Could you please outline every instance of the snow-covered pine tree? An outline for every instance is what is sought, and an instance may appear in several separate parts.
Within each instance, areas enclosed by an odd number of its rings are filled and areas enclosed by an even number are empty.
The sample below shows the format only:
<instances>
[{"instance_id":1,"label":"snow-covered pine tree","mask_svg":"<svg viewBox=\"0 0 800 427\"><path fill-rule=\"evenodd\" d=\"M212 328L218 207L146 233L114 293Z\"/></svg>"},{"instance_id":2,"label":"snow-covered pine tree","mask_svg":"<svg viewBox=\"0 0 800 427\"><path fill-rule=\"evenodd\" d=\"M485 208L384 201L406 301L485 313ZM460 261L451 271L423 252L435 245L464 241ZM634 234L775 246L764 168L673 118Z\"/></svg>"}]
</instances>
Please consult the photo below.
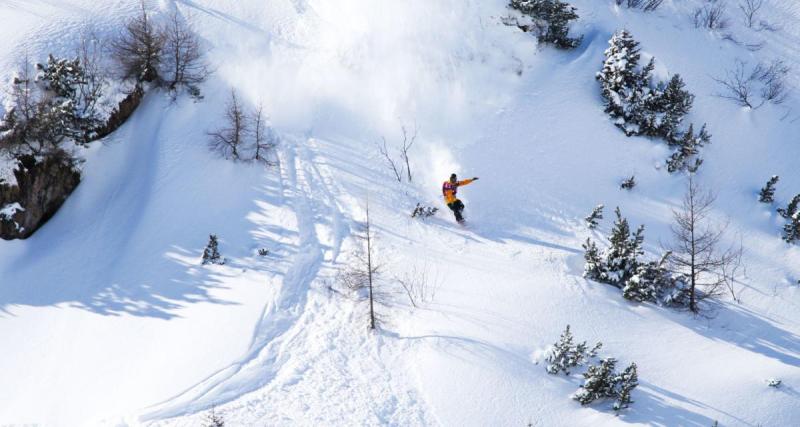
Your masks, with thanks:
<instances>
[{"instance_id":1,"label":"snow-covered pine tree","mask_svg":"<svg viewBox=\"0 0 800 427\"><path fill-rule=\"evenodd\" d=\"M674 140L680 133L679 129L684 117L688 114L692 107L695 96L686 90L684 82L679 74L675 74L665 86L658 91L657 102L657 108L654 113L658 116L658 120L654 125L651 136L659 136L664 138L668 141Z\"/></svg>"},{"instance_id":2,"label":"snow-covered pine tree","mask_svg":"<svg viewBox=\"0 0 800 427\"><path fill-rule=\"evenodd\" d=\"M560 0L511 0L509 6L514 9L531 18L533 22L533 27L537 33L538 40L543 43L548 43L562 49L571 49L576 47L580 44L582 37L575 38L569 37L569 26L571 22L578 19L577 10L574 6Z\"/></svg>"},{"instance_id":3,"label":"snow-covered pine tree","mask_svg":"<svg viewBox=\"0 0 800 427\"><path fill-rule=\"evenodd\" d=\"M584 218L586 222L589 229L595 229L599 225L598 221L603 219L603 213L604 205L600 204L596 206L588 216Z\"/></svg>"},{"instance_id":4,"label":"snow-covered pine tree","mask_svg":"<svg viewBox=\"0 0 800 427\"><path fill-rule=\"evenodd\" d=\"M676 281L673 277L668 268L668 262L671 252L667 252L657 261L652 261L641 263L637 266L635 274L624 284L623 291L623 297L627 299L641 302L645 301L654 302L664 299L672 299L672 294L677 285Z\"/></svg>"},{"instance_id":5,"label":"snow-covered pine tree","mask_svg":"<svg viewBox=\"0 0 800 427\"><path fill-rule=\"evenodd\" d=\"M102 95L103 80L98 76L89 76L79 58L71 59L59 58L49 55L46 64L35 64L38 71L36 79L44 91L51 96L51 110L58 110L59 119L50 124L56 126L63 136L73 139L76 143L85 144L95 138L99 129L104 125L95 108Z\"/></svg>"},{"instance_id":6,"label":"snow-covered pine tree","mask_svg":"<svg viewBox=\"0 0 800 427\"><path fill-rule=\"evenodd\" d=\"M779 180L779 175L773 175L767 182L764 187L760 190L759 195L759 202L764 203L773 203L774 199L775 187Z\"/></svg>"},{"instance_id":7,"label":"snow-covered pine tree","mask_svg":"<svg viewBox=\"0 0 800 427\"><path fill-rule=\"evenodd\" d=\"M786 208L778 208L777 211L783 218L788 219L792 217L797 212L800 207L800 193L799 195L794 196L789 203Z\"/></svg>"},{"instance_id":8,"label":"snow-covered pine tree","mask_svg":"<svg viewBox=\"0 0 800 427\"><path fill-rule=\"evenodd\" d=\"M781 216L787 220L787 222L782 229L784 233L783 238L788 244L800 240L800 193L792 198L786 208L778 208L777 211Z\"/></svg>"},{"instance_id":9,"label":"snow-covered pine tree","mask_svg":"<svg viewBox=\"0 0 800 427\"><path fill-rule=\"evenodd\" d=\"M573 399L577 400L583 405L587 405L598 399L613 397L617 397L617 393L618 375L615 371L617 360L613 358L601 359L599 364L590 366L587 371L583 374L584 379L584 383L577 392L573 395Z\"/></svg>"},{"instance_id":10,"label":"snow-covered pine tree","mask_svg":"<svg viewBox=\"0 0 800 427\"><path fill-rule=\"evenodd\" d=\"M609 41L609 47L605 52L605 60L601 71L597 73L596 78L601 84L603 96L605 100L605 111L615 120L615 124L628 134L636 134L638 130L634 123L626 123L631 115L628 111L632 100L645 98L638 92L642 85L642 74L636 71L640 58L640 51L639 44L628 31L623 29L615 33Z\"/></svg>"},{"instance_id":11,"label":"snow-covered pine tree","mask_svg":"<svg viewBox=\"0 0 800 427\"><path fill-rule=\"evenodd\" d=\"M623 288L627 282L634 275L639 264L638 257L644 253L642 249L644 226L640 226L635 233L631 233L627 219L622 217L619 207L615 210L616 218L609 241L611 245L606 254L605 270L603 273L603 281L619 288Z\"/></svg>"},{"instance_id":12,"label":"snow-covered pine tree","mask_svg":"<svg viewBox=\"0 0 800 427\"><path fill-rule=\"evenodd\" d=\"M687 171L694 174L704 161L697 156L699 153L699 148L709 144L711 136L707 131L705 123L702 127L699 133L695 134L693 123L686 132L678 139L671 141L670 145L677 146L676 150L666 162L668 171L672 173L679 171Z\"/></svg>"},{"instance_id":13,"label":"snow-covered pine tree","mask_svg":"<svg viewBox=\"0 0 800 427\"><path fill-rule=\"evenodd\" d=\"M593 348L589 350L585 341L578 344L574 344L574 337L570 331L570 327L568 324L565 330L561 335L559 341L553 345L553 347L548 354L546 360L547 364L546 371L551 374L557 374L563 371L568 376L570 368L582 365L591 358L595 357L602 346L601 342L596 343Z\"/></svg>"},{"instance_id":14,"label":"snow-covered pine tree","mask_svg":"<svg viewBox=\"0 0 800 427\"><path fill-rule=\"evenodd\" d=\"M221 265L225 263L225 260L221 256L218 250L218 239L216 235L212 234L209 237L209 241L204 251L202 259L202 264L216 264Z\"/></svg>"},{"instance_id":15,"label":"snow-covered pine tree","mask_svg":"<svg viewBox=\"0 0 800 427\"><path fill-rule=\"evenodd\" d=\"M616 390L617 394L617 399L613 406L614 410L617 411L629 407L629 405L633 403L631 396L632 391L638 386L638 379L637 366L635 363L631 363L618 378Z\"/></svg>"},{"instance_id":16,"label":"snow-covered pine tree","mask_svg":"<svg viewBox=\"0 0 800 427\"><path fill-rule=\"evenodd\" d=\"M604 282L605 272L605 263L595 242L588 238L587 238L586 242L582 245L584 249L584 255L585 263L583 276L588 279L600 282Z\"/></svg>"}]
</instances>

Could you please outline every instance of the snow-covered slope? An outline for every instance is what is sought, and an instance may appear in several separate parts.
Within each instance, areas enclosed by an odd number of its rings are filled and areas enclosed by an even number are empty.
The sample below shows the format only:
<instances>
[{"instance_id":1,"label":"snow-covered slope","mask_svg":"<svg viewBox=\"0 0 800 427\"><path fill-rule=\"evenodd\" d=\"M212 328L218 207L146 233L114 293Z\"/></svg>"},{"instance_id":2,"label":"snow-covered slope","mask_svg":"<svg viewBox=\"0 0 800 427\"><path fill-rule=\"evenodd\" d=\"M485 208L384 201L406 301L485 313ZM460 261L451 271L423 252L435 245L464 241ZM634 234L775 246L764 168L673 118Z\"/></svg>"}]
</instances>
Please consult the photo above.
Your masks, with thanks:
<instances>
[{"instance_id":1,"label":"snow-covered slope","mask_svg":"<svg viewBox=\"0 0 800 427\"><path fill-rule=\"evenodd\" d=\"M608 0L574 0L582 19L574 30L586 34L582 45L571 53L537 47L533 38L501 23L505 0L331 1L165 0L147 3L155 13L177 9L194 17L217 71L199 104L151 93L127 125L88 151L83 182L54 218L27 241L0 242L0 403L0 423L56 425L199 425L211 406L231 425L700 425L796 426L800 419L800 249L779 239L779 217L754 199L756 190L774 173L782 176L776 199L783 203L800 191L798 98L750 112L717 97L713 79L740 58L752 61L781 58L800 70L800 10L793 0L769 0L763 14L778 31L751 31L736 23L728 30L747 43L766 43L755 52L692 26L689 14L696 1L668 1L657 14L644 14L616 8ZM714 141L705 151L700 180L719 192L715 215L730 219L731 238L745 242L747 270L739 305L725 297L711 319L623 300L616 289L583 280L581 243L589 234L581 220L597 203L620 207L634 224L645 224L648 249L658 254L658 242L668 240L671 209L680 202L684 181L657 168L669 154L663 143L623 136L606 118L594 77L612 32L627 27L658 62L658 73L680 73L697 97L690 121L708 123ZM69 39L89 20L102 35L135 10L136 2L68 0L57 2L0 2L1 38L0 73L8 73L22 50L35 57L69 49ZM388 278L414 269L428 271L436 299L417 309L399 304L383 312L386 324L378 334L366 330L366 306L337 292L335 275L350 259L368 199L377 238L377 252ZM570 398L580 380L547 374L539 361L567 323L581 340L604 341L604 355L639 364L640 383L631 408L617 417L603 404L583 408ZM278 168L228 163L208 151L205 132L217 124L231 86L249 103L263 102L281 139ZM461 229L445 212L425 222L408 218L417 201L440 206L440 184L451 172L482 178L461 191L470 225ZM401 126L419 129L412 157L414 184L397 184L379 156L376 144L384 135L391 145L401 138ZM219 234L226 266L200 266L199 259L209 233ZM619 180L634 173L639 183L632 193L619 191ZM768 377L783 379L781 388L766 387ZM257 248L269 248L270 256L257 257Z\"/></svg>"}]
</instances>

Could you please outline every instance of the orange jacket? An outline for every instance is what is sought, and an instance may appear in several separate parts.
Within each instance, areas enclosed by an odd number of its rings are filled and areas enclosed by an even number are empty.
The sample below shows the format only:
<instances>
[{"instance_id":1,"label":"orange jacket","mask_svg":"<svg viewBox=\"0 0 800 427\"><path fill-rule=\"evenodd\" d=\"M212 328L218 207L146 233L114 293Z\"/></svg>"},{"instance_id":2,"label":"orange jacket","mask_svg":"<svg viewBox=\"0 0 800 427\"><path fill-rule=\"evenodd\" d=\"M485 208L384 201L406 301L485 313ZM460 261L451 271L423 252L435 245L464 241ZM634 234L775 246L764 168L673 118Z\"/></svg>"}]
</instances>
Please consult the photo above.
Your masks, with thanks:
<instances>
[{"instance_id":1,"label":"orange jacket","mask_svg":"<svg viewBox=\"0 0 800 427\"><path fill-rule=\"evenodd\" d=\"M458 200L456 196L458 187L470 184L475 180L473 179L465 179L467 180L458 181L455 183L448 181L443 182L442 190L443 194L446 204L452 203Z\"/></svg>"}]
</instances>

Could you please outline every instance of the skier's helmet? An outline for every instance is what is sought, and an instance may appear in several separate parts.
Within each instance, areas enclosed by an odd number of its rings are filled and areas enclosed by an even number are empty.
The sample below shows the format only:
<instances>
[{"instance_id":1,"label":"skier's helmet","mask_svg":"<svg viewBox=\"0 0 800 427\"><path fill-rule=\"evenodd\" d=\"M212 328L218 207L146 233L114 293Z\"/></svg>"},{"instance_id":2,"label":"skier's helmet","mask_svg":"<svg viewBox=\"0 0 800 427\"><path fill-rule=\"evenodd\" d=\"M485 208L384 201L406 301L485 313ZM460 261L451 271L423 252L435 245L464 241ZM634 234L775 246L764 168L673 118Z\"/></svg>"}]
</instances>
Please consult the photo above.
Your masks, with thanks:
<instances>
[{"instance_id":1,"label":"skier's helmet","mask_svg":"<svg viewBox=\"0 0 800 427\"><path fill-rule=\"evenodd\" d=\"M454 172L453 174L451 174L450 178L450 182L454 182L453 183L457 181L457 176Z\"/></svg>"}]
</instances>

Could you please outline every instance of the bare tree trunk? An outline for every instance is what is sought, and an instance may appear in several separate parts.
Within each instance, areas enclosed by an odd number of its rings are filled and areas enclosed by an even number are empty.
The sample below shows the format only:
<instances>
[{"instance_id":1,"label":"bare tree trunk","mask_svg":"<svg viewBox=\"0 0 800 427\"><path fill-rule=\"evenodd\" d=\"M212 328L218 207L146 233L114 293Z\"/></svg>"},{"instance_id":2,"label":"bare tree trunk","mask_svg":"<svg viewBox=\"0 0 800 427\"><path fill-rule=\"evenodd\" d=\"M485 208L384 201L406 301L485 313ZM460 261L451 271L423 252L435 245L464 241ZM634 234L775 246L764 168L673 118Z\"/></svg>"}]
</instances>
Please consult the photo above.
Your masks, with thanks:
<instances>
[{"instance_id":1,"label":"bare tree trunk","mask_svg":"<svg viewBox=\"0 0 800 427\"><path fill-rule=\"evenodd\" d=\"M372 256L371 236L369 210L369 202L367 199L366 212L366 231L367 253L367 263L368 279L369 291L370 313L370 329L375 329L374 301L373 290L373 279Z\"/></svg>"}]
</instances>

